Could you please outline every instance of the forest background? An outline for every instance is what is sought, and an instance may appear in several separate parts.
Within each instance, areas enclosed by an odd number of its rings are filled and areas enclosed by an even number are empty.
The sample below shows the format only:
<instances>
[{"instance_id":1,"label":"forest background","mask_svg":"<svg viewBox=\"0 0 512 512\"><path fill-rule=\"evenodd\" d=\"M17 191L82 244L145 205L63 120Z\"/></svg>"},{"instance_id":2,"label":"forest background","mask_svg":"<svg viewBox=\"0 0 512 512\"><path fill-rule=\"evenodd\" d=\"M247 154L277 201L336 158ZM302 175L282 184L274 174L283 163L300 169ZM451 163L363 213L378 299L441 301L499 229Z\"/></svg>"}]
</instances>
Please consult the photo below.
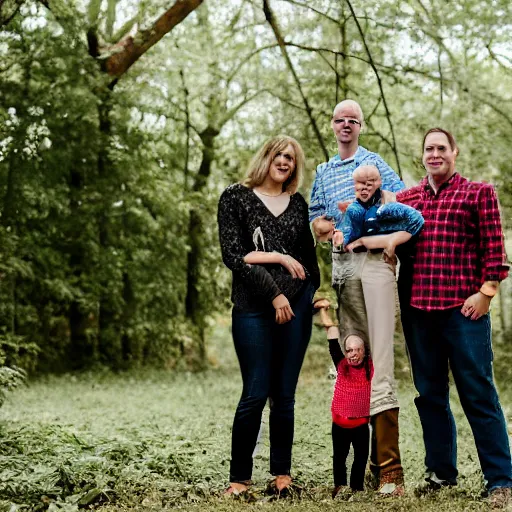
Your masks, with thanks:
<instances>
[{"instance_id":1,"label":"forest background","mask_svg":"<svg viewBox=\"0 0 512 512\"><path fill-rule=\"evenodd\" d=\"M308 197L316 166L337 151L329 123L334 104L348 96L360 102L367 117L362 145L381 154L412 186L421 177L421 137L425 129L439 124L454 132L461 148L457 169L470 178L490 181L498 188L505 225L510 227L512 176L512 75L511 8L508 0L446 2L439 0L371 0L357 4L351 1L151 0L1 0L0 13L0 354L6 366L41 372L86 369L98 364L118 369L149 364L166 367L205 368L208 364L205 336L217 313L228 311L230 275L221 262L215 220L216 205L222 189L241 178L250 157L268 136L283 132L300 140L309 159L302 192ZM501 294L497 326L502 333L508 329L508 293Z\"/></svg>"},{"instance_id":2,"label":"forest background","mask_svg":"<svg viewBox=\"0 0 512 512\"><path fill-rule=\"evenodd\" d=\"M269 136L283 132L298 139L307 153L307 170L301 192L308 198L316 166L337 152L329 123L334 105L346 97L358 100L367 116L361 144L383 156L411 186L422 176L421 141L425 129L440 125L454 132L461 150L457 166L466 177L493 182L499 194L505 229L512 229L512 4L507 0L365 0L11 0L0 0L0 399L31 375L31 385L9 396L0 425L0 510L71 510L110 502L114 508L191 506L191 510L207 510L205 502L219 494L227 476L229 428L241 383L229 335L230 275L221 262L215 216L221 190L242 177L253 153ZM316 329L298 388L296 476L313 499L293 510L325 510L330 478L328 412L332 384L326 377L329 364L322 331ZM374 510L480 510L481 477L468 425L459 421L462 489L428 505L411 496L395 505L374 503ZM408 490L424 469L417 440L421 437L403 345L398 343L396 369L400 382L402 449ZM498 384L512 378L512 317L511 285L506 281L493 305L494 346ZM329 281L329 250L318 247L325 284ZM509 421L512 394L504 387L502 398ZM215 502L211 509L234 510ZM264 478L258 461L258 482Z\"/></svg>"}]
</instances>

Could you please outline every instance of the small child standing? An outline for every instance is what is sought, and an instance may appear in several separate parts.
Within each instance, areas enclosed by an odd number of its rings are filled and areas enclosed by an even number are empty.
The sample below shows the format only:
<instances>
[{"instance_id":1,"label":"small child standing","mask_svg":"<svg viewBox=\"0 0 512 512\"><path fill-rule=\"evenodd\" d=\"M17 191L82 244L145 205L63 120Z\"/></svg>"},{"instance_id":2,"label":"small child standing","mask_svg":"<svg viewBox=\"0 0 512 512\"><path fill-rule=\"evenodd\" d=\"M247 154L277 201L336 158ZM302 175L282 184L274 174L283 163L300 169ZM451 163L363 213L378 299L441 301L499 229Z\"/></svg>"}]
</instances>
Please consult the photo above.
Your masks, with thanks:
<instances>
[{"instance_id":1,"label":"small child standing","mask_svg":"<svg viewBox=\"0 0 512 512\"><path fill-rule=\"evenodd\" d=\"M349 335L345 341L345 356L342 351L337 337L329 339L329 348L332 359L337 370L337 375L331 407L332 417L333 468L334 483L333 498L347 485L347 474L346 461L351 444L354 451L354 458L350 475L350 486L352 490L359 491L364 489L364 480L365 470L369 454L369 432L371 381L373 374L373 365L370 357L367 353L364 341L357 335Z\"/></svg>"}]
</instances>

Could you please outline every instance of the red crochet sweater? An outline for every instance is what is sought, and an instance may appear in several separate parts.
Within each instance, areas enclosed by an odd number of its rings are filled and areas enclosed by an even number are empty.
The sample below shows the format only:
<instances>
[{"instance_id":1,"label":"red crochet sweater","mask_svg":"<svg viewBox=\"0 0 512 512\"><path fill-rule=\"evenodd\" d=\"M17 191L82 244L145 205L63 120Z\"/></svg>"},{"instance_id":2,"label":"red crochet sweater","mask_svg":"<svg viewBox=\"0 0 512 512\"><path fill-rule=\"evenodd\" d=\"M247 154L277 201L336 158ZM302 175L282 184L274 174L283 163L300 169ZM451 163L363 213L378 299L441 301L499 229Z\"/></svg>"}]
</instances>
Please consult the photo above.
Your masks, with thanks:
<instances>
[{"instance_id":1,"label":"red crochet sweater","mask_svg":"<svg viewBox=\"0 0 512 512\"><path fill-rule=\"evenodd\" d=\"M339 363L337 369L337 377L335 385L331 409L333 421L340 426L346 428L353 428L369 422L370 408L371 384L371 379L374 371L371 359L369 360L370 370L370 380L367 379L366 372L364 365L357 367L349 365L344 357Z\"/></svg>"}]
</instances>

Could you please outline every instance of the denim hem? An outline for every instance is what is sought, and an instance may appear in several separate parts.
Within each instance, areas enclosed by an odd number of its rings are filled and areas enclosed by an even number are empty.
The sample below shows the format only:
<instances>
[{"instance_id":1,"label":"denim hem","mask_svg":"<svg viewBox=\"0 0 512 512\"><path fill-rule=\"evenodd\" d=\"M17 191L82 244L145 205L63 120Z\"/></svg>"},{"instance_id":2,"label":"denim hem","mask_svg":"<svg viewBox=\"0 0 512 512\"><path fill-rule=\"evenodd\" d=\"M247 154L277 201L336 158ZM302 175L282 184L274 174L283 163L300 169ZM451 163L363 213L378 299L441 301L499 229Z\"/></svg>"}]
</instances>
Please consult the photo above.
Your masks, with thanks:
<instances>
[{"instance_id":1,"label":"denim hem","mask_svg":"<svg viewBox=\"0 0 512 512\"><path fill-rule=\"evenodd\" d=\"M497 484L490 487L487 487L488 492L490 492L496 489L503 488L511 488L512 490L512 482L508 482L510 483L503 485Z\"/></svg>"}]
</instances>

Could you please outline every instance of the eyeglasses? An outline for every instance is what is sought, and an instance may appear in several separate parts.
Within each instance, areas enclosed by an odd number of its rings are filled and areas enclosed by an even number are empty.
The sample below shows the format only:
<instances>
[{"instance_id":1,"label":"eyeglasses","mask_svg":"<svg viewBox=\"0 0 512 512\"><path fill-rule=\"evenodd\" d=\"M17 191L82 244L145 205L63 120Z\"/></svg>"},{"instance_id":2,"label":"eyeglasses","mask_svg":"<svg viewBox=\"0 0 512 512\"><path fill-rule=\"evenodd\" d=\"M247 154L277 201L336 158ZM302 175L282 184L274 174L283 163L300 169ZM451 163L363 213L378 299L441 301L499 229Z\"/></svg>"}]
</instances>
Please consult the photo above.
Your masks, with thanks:
<instances>
[{"instance_id":1,"label":"eyeglasses","mask_svg":"<svg viewBox=\"0 0 512 512\"><path fill-rule=\"evenodd\" d=\"M335 119L334 122L336 124L343 124L347 123L352 126L361 125L361 124L358 120L354 119L338 118L340 119Z\"/></svg>"}]
</instances>

